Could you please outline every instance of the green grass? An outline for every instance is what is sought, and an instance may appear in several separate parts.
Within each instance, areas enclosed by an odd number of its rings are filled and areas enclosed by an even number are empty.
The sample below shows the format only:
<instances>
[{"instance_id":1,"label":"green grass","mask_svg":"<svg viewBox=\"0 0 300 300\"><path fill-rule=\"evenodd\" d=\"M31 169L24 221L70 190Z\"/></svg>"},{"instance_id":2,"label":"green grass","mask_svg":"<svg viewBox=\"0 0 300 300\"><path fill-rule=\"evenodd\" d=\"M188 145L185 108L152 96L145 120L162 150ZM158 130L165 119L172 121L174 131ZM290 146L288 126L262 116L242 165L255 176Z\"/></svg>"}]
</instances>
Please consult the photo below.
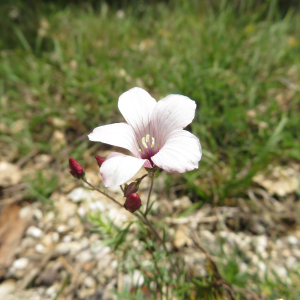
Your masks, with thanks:
<instances>
[{"instance_id":1,"label":"green grass","mask_svg":"<svg viewBox=\"0 0 300 300\"><path fill-rule=\"evenodd\" d=\"M195 119L188 129L200 138L204 154L198 170L167 179L167 186L182 185L178 193L187 194L196 202L201 201L220 203L242 196L246 197L247 188L252 185L252 176L271 163L282 164L300 160L299 120L300 62L300 14L291 10L284 14L278 8L275 1L269 0L262 5L254 6L251 1L242 1L240 7L220 0L220 5L213 7L206 2L190 4L182 1L174 1L169 4L157 3L151 6L142 4L125 8L125 18L118 18L115 8L103 4L94 8L90 5L68 6L61 7L56 4L40 4L31 8L17 2L15 9L19 7L19 14L14 20L10 17L13 6L3 5L1 10L0 59L0 141L10 160L14 162L34 150L54 155L56 162L54 167L64 169L70 155L82 162L86 159L82 153L93 153L100 145L91 143L83 136L97 126L123 120L117 108L117 101L120 94L134 86L140 86L146 89L158 100L169 94L183 94L196 101L198 106ZM40 191L39 184L32 185L31 193L45 200L54 189L55 178L46 178L40 174L37 179L43 186L49 183L51 187L44 193ZM51 140L54 130L59 130L65 134L66 144L61 149ZM58 125L55 118L65 121L64 125Z\"/></svg>"},{"instance_id":2,"label":"green grass","mask_svg":"<svg viewBox=\"0 0 300 300\"><path fill-rule=\"evenodd\" d=\"M137 9L128 8L123 19L118 18L115 10L104 4L95 10L88 6L81 8L69 6L60 9L50 6L40 7L40 14L29 20L31 9L22 9L22 15L1 31L11 30L12 40L3 40L0 62L1 124L2 140L17 149L14 160L36 148L44 152L51 152L50 139L55 128L51 122L53 117L65 120L67 124L63 129L69 145L74 146L74 139L100 125L123 120L117 110L118 95L134 86L142 86L159 99L171 93L185 94L197 102L198 108L194 122L188 128L201 139L204 155L199 170L186 174L175 180L181 183L188 182L183 193L187 190L197 199L221 201L228 197L241 195L250 184L252 176L271 162L286 164L288 160L300 160L300 144L298 137L300 45L299 16L289 12L280 18L276 6L259 6L255 8L229 6L223 1L224 5L214 9L207 5L181 5L177 2L169 7L163 4L148 6ZM11 132L12 125L19 119L26 120L26 126L18 132ZM44 37L38 34L42 27L45 33ZM34 30L34 24L40 24Z\"/></svg>"}]
</instances>

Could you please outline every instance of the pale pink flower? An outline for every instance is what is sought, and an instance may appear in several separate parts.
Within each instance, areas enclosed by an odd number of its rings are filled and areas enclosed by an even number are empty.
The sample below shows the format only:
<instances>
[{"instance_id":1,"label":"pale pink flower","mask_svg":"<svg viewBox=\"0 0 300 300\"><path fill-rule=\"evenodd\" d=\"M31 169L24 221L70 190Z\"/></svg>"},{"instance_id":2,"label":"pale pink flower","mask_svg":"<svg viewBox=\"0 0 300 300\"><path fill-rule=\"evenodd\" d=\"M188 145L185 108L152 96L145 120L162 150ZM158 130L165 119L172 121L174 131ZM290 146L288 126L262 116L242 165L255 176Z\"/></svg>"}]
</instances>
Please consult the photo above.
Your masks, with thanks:
<instances>
[{"instance_id":1,"label":"pale pink flower","mask_svg":"<svg viewBox=\"0 0 300 300\"><path fill-rule=\"evenodd\" d=\"M142 166L149 168L158 167L172 173L183 173L197 168L202 155L201 145L199 139L188 131L183 130L194 118L196 106L195 102L187 97L180 95L170 95L163 99L157 102L149 93L142 89L136 87L122 94L119 98L118 106L127 123L118 123L96 127L88 137L92 141L100 142L127 149L132 153L134 157L115 152L111 153L100 167L100 171L104 185L109 187L123 184L136 174Z\"/></svg>"}]
</instances>

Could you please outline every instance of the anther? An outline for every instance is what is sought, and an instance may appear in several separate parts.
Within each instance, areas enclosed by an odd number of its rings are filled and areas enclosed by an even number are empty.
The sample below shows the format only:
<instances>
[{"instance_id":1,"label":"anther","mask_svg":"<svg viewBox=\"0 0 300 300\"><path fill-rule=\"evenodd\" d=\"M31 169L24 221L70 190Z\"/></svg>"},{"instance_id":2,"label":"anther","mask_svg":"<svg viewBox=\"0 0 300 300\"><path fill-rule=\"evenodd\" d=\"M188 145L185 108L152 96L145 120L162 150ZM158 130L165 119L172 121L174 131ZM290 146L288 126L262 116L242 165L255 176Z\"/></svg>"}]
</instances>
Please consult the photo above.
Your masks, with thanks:
<instances>
[{"instance_id":1,"label":"anther","mask_svg":"<svg viewBox=\"0 0 300 300\"><path fill-rule=\"evenodd\" d=\"M141 152L143 150L139 149L138 148L138 152Z\"/></svg>"},{"instance_id":2,"label":"anther","mask_svg":"<svg viewBox=\"0 0 300 300\"><path fill-rule=\"evenodd\" d=\"M145 148L148 149L147 145L145 141L145 137L142 138L142 143Z\"/></svg>"},{"instance_id":3,"label":"anther","mask_svg":"<svg viewBox=\"0 0 300 300\"><path fill-rule=\"evenodd\" d=\"M148 133L146 136L146 142L149 142L150 136Z\"/></svg>"},{"instance_id":4,"label":"anther","mask_svg":"<svg viewBox=\"0 0 300 300\"><path fill-rule=\"evenodd\" d=\"M155 144L155 139L156 138L152 137L152 141L151 148L153 148Z\"/></svg>"}]
</instances>

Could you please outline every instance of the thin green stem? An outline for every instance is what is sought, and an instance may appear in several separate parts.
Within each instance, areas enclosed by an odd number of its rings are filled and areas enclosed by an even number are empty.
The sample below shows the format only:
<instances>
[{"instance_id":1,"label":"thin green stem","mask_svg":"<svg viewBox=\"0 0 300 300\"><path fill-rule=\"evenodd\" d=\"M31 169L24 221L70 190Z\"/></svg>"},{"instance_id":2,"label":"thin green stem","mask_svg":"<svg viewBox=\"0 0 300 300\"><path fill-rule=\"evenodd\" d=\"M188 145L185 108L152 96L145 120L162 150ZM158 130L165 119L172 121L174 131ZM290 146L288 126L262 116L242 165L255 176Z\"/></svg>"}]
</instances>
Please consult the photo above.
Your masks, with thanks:
<instances>
[{"instance_id":1,"label":"thin green stem","mask_svg":"<svg viewBox=\"0 0 300 300\"><path fill-rule=\"evenodd\" d=\"M153 173L150 178L151 178L151 182L149 191L148 196L146 207L145 212L145 216L147 216L148 212L149 203L150 201L150 197L152 192L154 179L153 177Z\"/></svg>"}]
</instances>

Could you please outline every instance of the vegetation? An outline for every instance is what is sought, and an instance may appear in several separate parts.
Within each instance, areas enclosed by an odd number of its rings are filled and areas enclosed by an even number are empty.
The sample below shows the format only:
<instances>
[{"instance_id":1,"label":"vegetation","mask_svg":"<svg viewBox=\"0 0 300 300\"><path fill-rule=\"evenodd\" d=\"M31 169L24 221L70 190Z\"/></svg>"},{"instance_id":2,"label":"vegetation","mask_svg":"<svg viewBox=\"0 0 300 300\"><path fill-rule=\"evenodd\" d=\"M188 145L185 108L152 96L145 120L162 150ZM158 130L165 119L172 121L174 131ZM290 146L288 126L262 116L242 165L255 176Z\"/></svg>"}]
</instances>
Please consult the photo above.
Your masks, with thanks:
<instances>
[{"instance_id":1,"label":"vegetation","mask_svg":"<svg viewBox=\"0 0 300 300\"><path fill-rule=\"evenodd\" d=\"M70 155L80 161L84 152L93 153L100 145L88 143L86 136L94 127L109 123L122 121L116 105L120 94L134 86L142 87L151 93L155 99L160 99L169 94L183 94L198 102L195 120L188 129L200 138L204 154L198 170L178 176L168 175L167 188L176 185L180 187L176 192L180 195L188 194L196 204L195 209L205 202L235 204L235 198L242 197L248 199L246 192L255 174L271 164L283 165L300 160L299 119L300 103L299 99L300 83L300 14L292 9L281 12L275 1L271 0L258 5L248 1L241 1L239 6L223 0L217 5L199 1L175 1L161 3L130 5L120 10L114 5L110 6L104 2L93 6L85 3L64 6L53 3L45 3L28 7L17 2L15 6L3 4L1 11L0 60L0 141L11 160L15 161L35 151L46 153L55 153L55 168L67 168L67 159ZM46 202L49 194L54 190L58 178L44 178L40 173L37 177L46 188L40 191L36 182L29 192ZM259 288L269 290L278 285L286 299L298 299L299 292L292 292L282 284L267 281ZM246 278L235 276L236 264L232 260L222 272L235 284L245 284ZM63 132L65 139L59 144L59 138L55 137L55 130Z\"/></svg>"}]
</instances>

